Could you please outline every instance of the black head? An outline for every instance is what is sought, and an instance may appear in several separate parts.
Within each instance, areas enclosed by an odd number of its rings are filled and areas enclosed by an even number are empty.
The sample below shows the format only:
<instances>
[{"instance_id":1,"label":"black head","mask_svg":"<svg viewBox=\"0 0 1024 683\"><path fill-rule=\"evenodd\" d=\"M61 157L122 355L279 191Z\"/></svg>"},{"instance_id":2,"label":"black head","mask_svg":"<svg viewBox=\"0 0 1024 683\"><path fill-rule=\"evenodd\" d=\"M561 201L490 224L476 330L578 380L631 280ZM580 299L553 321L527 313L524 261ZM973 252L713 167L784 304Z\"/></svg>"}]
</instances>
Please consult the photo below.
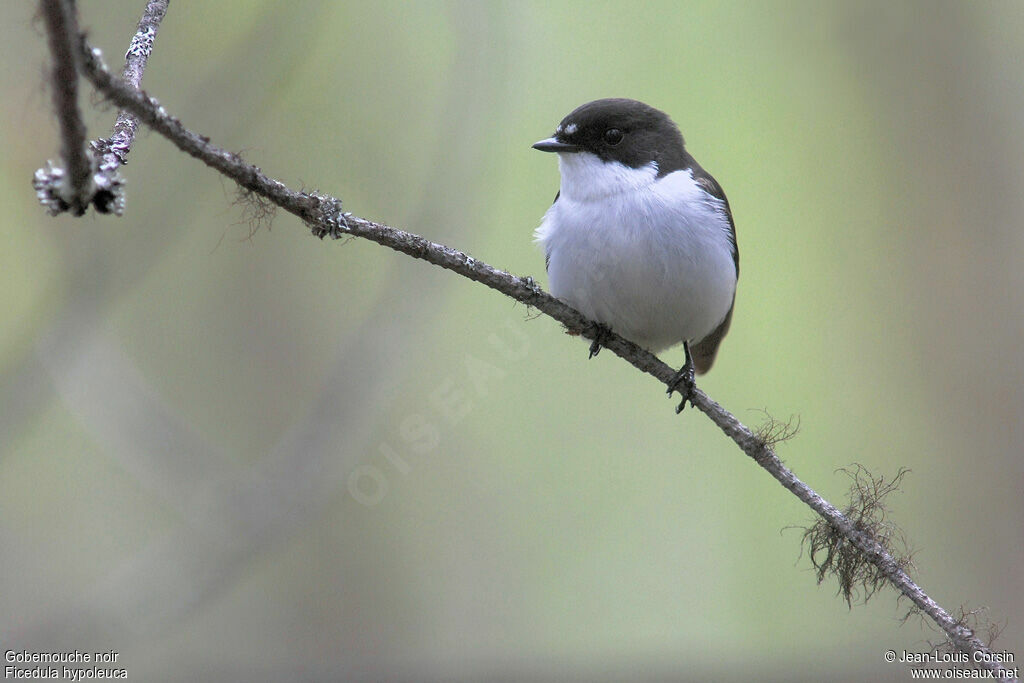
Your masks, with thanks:
<instances>
[{"instance_id":1,"label":"black head","mask_svg":"<svg viewBox=\"0 0 1024 683\"><path fill-rule=\"evenodd\" d=\"M661 170L683 167L686 159L683 137L673 121L663 112L639 101L622 98L599 99L582 105L565 117L556 129L554 136L532 146L541 151L568 153L591 152L604 161L616 161L632 168L638 168L655 161Z\"/></svg>"}]
</instances>

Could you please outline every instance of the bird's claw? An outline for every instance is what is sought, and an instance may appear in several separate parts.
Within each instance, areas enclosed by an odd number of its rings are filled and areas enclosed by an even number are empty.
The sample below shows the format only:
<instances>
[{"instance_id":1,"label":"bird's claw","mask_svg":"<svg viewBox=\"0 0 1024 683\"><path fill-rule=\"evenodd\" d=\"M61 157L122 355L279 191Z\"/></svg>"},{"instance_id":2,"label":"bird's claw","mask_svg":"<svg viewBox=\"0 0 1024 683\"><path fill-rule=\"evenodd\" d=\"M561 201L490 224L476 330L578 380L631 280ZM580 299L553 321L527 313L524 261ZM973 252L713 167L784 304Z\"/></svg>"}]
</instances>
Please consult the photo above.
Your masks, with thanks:
<instances>
[{"instance_id":1,"label":"bird's claw","mask_svg":"<svg viewBox=\"0 0 1024 683\"><path fill-rule=\"evenodd\" d=\"M611 333L611 329L606 325L599 323L595 323L595 336L590 347L588 360L596 356L597 356L603 345L605 345Z\"/></svg>"},{"instance_id":2,"label":"bird's claw","mask_svg":"<svg viewBox=\"0 0 1024 683\"><path fill-rule=\"evenodd\" d=\"M673 392L678 391L683 398L676 409L676 414L682 413L688 401L692 402L691 398L695 385L694 367L688 358L687 361L679 371L673 376L668 385L667 395L671 396Z\"/></svg>"}]
</instances>

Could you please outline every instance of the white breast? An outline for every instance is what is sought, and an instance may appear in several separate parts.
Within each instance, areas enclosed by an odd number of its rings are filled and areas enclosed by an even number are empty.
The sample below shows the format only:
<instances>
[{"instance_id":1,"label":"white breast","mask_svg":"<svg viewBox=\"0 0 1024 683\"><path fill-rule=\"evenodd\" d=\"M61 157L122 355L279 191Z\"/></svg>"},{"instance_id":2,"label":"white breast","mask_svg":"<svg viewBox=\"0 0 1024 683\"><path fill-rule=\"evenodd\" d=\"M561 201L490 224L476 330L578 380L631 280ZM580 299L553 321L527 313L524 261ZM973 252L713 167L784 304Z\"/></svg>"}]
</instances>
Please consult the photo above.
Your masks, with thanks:
<instances>
[{"instance_id":1,"label":"white breast","mask_svg":"<svg viewBox=\"0 0 1024 683\"><path fill-rule=\"evenodd\" d=\"M732 304L737 282L729 226L722 202L699 188L689 170L680 170L658 179L654 163L639 169L602 161L592 153L558 154L562 179L560 196L547 213L535 234L548 256L549 287L553 295L654 353L682 341L697 342L709 334L723 321Z\"/></svg>"}]
</instances>

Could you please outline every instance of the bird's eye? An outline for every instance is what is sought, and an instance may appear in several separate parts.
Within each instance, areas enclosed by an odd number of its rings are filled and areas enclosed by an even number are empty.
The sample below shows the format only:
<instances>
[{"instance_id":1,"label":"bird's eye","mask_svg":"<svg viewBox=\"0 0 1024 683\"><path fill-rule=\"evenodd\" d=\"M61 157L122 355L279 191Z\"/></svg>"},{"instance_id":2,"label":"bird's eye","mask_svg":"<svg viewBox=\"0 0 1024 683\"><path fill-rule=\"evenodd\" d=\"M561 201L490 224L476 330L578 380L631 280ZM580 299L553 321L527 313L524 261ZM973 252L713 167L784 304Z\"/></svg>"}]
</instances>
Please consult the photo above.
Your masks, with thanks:
<instances>
[{"instance_id":1,"label":"bird's eye","mask_svg":"<svg viewBox=\"0 0 1024 683\"><path fill-rule=\"evenodd\" d=\"M624 134L622 130L615 128L610 128L604 132L604 139L607 144L614 146L618 144L622 141Z\"/></svg>"}]
</instances>

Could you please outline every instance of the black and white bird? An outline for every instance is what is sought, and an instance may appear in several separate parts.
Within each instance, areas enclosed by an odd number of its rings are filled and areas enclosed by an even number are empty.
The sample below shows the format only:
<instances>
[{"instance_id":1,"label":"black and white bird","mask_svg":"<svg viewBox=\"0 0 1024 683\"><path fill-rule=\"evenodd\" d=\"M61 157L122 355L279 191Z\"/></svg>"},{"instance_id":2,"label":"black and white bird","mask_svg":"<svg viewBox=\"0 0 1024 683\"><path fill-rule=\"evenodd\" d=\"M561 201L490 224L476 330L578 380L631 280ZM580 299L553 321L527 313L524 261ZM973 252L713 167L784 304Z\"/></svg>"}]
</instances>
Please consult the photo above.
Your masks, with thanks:
<instances>
[{"instance_id":1,"label":"black and white bird","mask_svg":"<svg viewBox=\"0 0 1024 683\"><path fill-rule=\"evenodd\" d=\"M694 385L694 371L701 375L710 369L731 321L739 271L739 259L735 229L727 199L720 185L687 152L679 129L667 114L639 101L618 98L597 100L580 106L563 119L552 136L533 145L537 150L559 154L560 189L536 233L536 240L544 246L551 293L603 326L655 353L682 342L687 359L670 384L669 393L678 389L684 398L677 411L682 411ZM600 335L590 349L593 356L600 347Z\"/></svg>"}]
</instances>

